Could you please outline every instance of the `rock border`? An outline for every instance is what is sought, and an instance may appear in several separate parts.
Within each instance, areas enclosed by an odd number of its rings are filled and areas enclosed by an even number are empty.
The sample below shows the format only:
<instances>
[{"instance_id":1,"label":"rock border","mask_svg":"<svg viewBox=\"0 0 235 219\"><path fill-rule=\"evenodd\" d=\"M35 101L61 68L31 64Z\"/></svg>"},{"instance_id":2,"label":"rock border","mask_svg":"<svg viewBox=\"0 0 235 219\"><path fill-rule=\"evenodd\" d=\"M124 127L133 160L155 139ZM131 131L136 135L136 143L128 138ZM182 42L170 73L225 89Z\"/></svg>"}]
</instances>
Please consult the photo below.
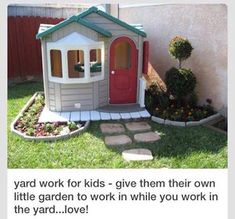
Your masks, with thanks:
<instances>
[{"instance_id":1,"label":"rock border","mask_svg":"<svg viewBox=\"0 0 235 219\"><path fill-rule=\"evenodd\" d=\"M78 129L67 134L60 135L54 136L41 136L37 137L33 136L29 136L15 129L15 125L18 120L23 114L33 103L35 99L38 94L44 94L44 92L36 92L29 100L21 110L11 124L10 127L11 132L27 140L32 141L54 141L68 138L73 136L78 135L85 131L89 127L90 123L90 121L86 121L84 126L79 129Z\"/></svg>"},{"instance_id":2,"label":"rock border","mask_svg":"<svg viewBox=\"0 0 235 219\"><path fill-rule=\"evenodd\" d=\"M181 127L187 127L203 125L220 117L221 117L221 115L220 113L216 113L216 114L210 116L206 118L202 119L199 121L192 121L186 122L174 121L166 119L158 118L160 117L151 116L151 120L156 123L161 124L174 126Z\"/></svg>"}]
</instances>

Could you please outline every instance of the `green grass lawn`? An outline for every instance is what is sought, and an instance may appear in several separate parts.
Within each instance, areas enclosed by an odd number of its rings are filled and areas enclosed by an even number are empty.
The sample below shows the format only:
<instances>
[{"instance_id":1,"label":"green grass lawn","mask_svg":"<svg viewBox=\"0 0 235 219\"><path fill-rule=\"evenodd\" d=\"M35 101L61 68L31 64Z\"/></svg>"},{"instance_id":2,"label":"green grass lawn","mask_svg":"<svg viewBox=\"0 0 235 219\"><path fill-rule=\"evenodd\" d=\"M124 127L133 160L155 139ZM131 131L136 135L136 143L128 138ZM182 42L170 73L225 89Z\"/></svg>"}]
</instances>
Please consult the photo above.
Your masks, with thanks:
<instances>
[{"instance_id":1,"label":"green grass lawn","mask_svg":"<svg viewBox=\"0 0 235 219\"><path fill-rule=\"evenodd\" d=\"M10 132L10 124L34 92L43 90L42 83L26 83L9 88L8 97L8 167L11 168L161 168L165 167L170 168L227 168L227 137L224 135L203 127L180 128L161 125L148 121L154 131L159 132L161 136L160 140L154 143L142 144L144 143L134 143L130 145L121 147L109 147L105 145L103 141L104 137L99 128L100 122L92 122L88 130L79 136L68 139L55 142L38 142L26 141L18 136ZM121 153L124 148L144 147L150 149L154 156L154 161L125 162L122 158ZM131 132L127 134L133 136Z\"/></svg>"}]
</instances>

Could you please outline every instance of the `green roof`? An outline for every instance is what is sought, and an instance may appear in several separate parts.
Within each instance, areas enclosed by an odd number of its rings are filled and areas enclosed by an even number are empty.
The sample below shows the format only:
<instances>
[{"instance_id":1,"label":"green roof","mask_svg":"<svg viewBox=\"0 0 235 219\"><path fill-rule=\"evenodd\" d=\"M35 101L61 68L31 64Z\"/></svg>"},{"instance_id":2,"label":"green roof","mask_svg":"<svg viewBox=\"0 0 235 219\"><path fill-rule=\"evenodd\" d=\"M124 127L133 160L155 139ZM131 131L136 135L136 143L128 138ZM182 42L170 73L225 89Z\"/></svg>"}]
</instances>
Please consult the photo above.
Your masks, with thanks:
<instances>
[{"instance_id":1,"label":"green roof","mask_svg":"<svg viewBox=\"0 0 235 219\"><path fill-rule=\"evenodd\" d=\"M104 29L99 26L98 26L93 23L92 23L85 19L78 19L77 22L89 28L94 30L94 31L98 32L103 35L107 37L111 37L112 36L111 32L108 32L110 31Z\"/></svg>"},{"instance_id":2,"label":"green roof","mask_svg":"<svg viewBox=\"0 0 235 219\"><path fill-rule=\"evenodd\" d=\"M53 25L43 31L42 28L36 36L37 40L39 38L41 38L63 27L70 23L75 22L77 22L84 26L85 26L107 37L111 37L113 35L110 32L84 19L78 19L74 16L61 22L56 25Z\"/></svg>"},{"instance_id":3,"label":"green roof","mask_svg":"<svg viewBox=\"0 0 235 219\"><path fill-rule=\"evenodd\" d=\"M96 13L105 18L112 21L117 24L131 31L144 37L146 37L146 33L138 28L130 25L102 11L95 7L92 7L87 10L77 15L75 15L57 24L52 26L48 26L48 28L40 29L36 37L38 39L43 37L73 22L77 22L107 37L111 37L112 35L109 31L85 19L86 16L92 13Z\"/></svg>"}]
</instances>

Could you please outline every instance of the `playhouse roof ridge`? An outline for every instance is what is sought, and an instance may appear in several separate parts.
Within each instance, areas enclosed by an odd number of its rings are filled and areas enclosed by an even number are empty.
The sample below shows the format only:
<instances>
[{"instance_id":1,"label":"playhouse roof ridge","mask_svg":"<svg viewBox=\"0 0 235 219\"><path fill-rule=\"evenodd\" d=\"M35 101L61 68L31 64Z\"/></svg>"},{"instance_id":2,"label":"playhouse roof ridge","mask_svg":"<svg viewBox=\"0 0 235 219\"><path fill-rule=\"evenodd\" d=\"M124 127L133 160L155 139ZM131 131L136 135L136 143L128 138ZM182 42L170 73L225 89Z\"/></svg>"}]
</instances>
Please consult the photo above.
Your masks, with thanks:
<instances>
[{"instance_id":1,"label":"playhouse roof ridge","mask_svg":"<svg viewBox=\"0 0 235 219\"><path fill-rule=\"evenodd\" d=\"M74 15L59 23L44 30L39 31L36 37L38 39L43 37L73 22L77 22L97 32L98 32L107 37L111 37L112 35L109 31L85 19L86 16L92 13L96 13L101 16L107 19L112 21L117 24L127 29L140 35L144 37L146 37L146 33L141 29L137 27L130 25L116 18L109 14L98 9L98 8L94 6L76 15Z\"/></svg>"}]
</instances>

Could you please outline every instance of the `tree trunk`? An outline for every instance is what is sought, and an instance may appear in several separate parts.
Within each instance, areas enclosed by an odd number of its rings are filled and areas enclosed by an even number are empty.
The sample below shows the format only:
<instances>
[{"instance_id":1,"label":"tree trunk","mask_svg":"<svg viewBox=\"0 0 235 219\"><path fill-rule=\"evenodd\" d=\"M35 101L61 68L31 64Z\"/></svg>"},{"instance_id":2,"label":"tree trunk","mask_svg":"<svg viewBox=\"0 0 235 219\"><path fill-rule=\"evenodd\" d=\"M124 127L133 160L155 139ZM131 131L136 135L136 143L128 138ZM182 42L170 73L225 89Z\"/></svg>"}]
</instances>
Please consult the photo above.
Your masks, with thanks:
<instances>
[{"instance_id":1,"label":"tree trunk","mask_svg":"<svg viewBox=\"0 0 235 219\"><path fill-rule=\"evenodd\" d=\"M181 63L182 63L181 59L178 60L179 64L179 68L181 68Z\"/></svg>"}]
</instances>

